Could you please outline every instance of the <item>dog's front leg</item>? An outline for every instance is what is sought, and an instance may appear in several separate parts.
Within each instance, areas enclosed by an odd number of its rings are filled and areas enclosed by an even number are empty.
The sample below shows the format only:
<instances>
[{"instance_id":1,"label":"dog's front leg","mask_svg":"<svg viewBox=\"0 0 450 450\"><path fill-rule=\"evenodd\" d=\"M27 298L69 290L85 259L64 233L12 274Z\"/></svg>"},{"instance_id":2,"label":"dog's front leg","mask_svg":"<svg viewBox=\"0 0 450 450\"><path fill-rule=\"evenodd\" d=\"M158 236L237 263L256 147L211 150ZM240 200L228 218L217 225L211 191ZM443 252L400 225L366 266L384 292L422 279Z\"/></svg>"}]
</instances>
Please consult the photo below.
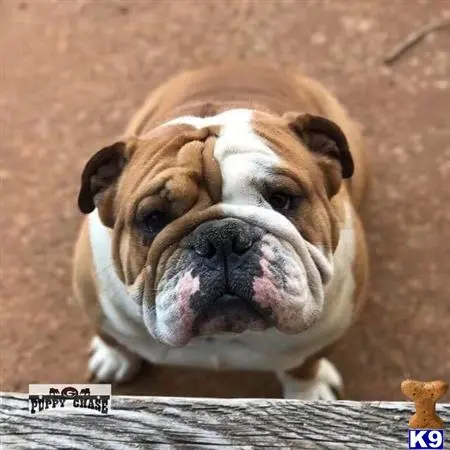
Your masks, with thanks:
<instances>
[{"instance_id":1,"label":"dog's front leg","mask_svg":"<svg viewBox=\"0 0 450 450\"><path fill-rule=\"evenodd\" d=\"M282 385L284 398L288 399L309 400L323 400L332 401L343 398L343 384L341 376L335 366L326 358L318 356L314 356L307 359L303 365L297 368L287 371L277 372L278 378Z\"/></svg>"},{"instance_id":2,"label":"dog's front leg","mask_svg":"<svg viewBox=\"0 0 450 450\"><path fill-rule=\"evenodd\" d=\"M119 345L113 340L104 335L95 335L91 341L90 356L88 368L90 381L102 382L121 383L133 379L138 373L141 367L142 359L124 347Z\"/></svg>"}]
</instances>

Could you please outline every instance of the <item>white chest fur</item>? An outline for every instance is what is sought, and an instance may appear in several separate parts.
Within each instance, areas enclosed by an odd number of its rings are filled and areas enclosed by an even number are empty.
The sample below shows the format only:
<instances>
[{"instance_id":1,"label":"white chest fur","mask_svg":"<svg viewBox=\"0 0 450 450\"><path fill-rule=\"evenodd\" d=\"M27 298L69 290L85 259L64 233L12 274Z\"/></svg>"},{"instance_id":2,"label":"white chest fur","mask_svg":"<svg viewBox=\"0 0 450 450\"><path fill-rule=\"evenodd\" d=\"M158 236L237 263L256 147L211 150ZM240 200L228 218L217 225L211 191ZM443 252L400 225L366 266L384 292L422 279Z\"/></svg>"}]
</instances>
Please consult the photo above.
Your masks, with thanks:
<instances>
[{"instance_id":1,"label":"white chest fur","mask_svg":"<svg viewBox=\"0 0 450 450\"><path fill-rule=\"evenodd\" d=\"M223 335L210 338L198 338L182 348L170 348L154 340L148 333L143 322L139 306L132 301L123 285L115 273L111 256L111 238L109 232L101 223L96 210L89 217L89 230L93 257L100 290L100 301L105 317L103 325L104 330L122 344L146 360L155 364L172 365L180 365L205 368L255 370L287 370L301 364L307 357L336 340L347 330L351 322L352 302L355 284L351 269L355 254L355 243L351 207L347 206L346 224L341 231L340 241L334 256L334 275L327 289L324 316L313 327L298 335L286 335L274 330L259 332L245 332L238 335Z\"/></svg>"}]
</instances>

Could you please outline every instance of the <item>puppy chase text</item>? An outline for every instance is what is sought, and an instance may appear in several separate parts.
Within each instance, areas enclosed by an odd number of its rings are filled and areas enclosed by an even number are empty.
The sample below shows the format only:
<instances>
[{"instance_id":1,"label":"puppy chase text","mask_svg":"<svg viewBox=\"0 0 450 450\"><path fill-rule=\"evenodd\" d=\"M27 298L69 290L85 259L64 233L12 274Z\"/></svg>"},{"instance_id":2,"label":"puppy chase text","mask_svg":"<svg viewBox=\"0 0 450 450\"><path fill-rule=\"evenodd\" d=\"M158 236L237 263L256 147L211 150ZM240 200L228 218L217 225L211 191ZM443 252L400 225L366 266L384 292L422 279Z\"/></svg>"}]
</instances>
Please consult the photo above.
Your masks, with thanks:
<instances>
[{"instance_id":1,"label":"puppy chase text","mask_svg":"<svg viewBox=\"0 0 450 450\"><path fill-rule=\"evenodd\" d=\"M55 385L33 384L29 386L29 410L32 415L38 412L51 412L62 409L70 413L93 414L99 414L103 415L108 414L111 410L111 385L107 384L66 385Z\"/></svg>"}]
</instances>

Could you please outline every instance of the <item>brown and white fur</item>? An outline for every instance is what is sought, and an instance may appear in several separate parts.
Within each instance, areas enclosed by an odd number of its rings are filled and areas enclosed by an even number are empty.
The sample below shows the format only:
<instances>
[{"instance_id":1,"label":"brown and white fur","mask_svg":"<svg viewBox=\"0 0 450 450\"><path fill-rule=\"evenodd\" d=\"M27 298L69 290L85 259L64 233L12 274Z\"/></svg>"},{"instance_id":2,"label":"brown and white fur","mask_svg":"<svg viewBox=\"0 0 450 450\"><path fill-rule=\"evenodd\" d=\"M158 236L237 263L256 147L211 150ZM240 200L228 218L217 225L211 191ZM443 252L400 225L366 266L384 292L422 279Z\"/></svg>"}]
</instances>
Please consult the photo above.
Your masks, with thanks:
<instances>
[{"instance_id":1,"label":"brown and white fur","mask_svg":"<svg viewBox=\"0 0 450 450\"><path fill-rule=\"evenodd\" d=\"M367 168L360 131L336 98L317 82L302 76L258 64L237 63L186 72L156 88L132 119L122 139L92 156L83 173L78 205L86 215L76 247L74 269L74 293L87 312L98 334L93 338L89 368L96 380L120 382L130 379L138 372L142 359L155 364L194 366L205 368L272 371L279 376L286 398L333 400L342 388L341 376L325 356L355 320L367 293L368 265L364 233L358 213L367 185ZM214 258L231 242L225 261Z\"/></svg>"}]
</instances>

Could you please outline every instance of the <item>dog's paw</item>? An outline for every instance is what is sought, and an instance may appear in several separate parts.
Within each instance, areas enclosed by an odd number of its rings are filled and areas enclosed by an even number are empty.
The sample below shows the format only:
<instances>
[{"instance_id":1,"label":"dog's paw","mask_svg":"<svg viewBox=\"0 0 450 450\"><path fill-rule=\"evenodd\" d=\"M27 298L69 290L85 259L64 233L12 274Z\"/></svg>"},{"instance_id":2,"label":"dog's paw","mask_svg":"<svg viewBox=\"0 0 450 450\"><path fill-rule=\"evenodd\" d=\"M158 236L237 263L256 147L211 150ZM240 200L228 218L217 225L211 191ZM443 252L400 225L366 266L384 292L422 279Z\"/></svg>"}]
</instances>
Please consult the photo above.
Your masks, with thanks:
<instances>
[{"instance_id":1,"label":"dog's paw","mask_svg":"<svg viewBox=\"0 0 450 450\"><path fill-rule=\"evenodd\" d=\"M91 342L90 353L90 357L88 366L91 377L91 381L117 383L128 381L135 377L139 371L141 364L141 358L131 353L113 348L104 342L99 336L95 336Z\"/></svg>"},{"instance_id":2,"label":"dog's paw","mask_svg":"<svg viewBox=\"0 0 450 450\"><path fill-rule=\"evenodd\" d=\"M288 399L307 400L316 400L335 401L342 395L343 385L341 376L333 364L323 357L319 363L318 369L316 375L313 379L305 380L300 380L284 373L279 375L283 388L284 398Z\"/></svg>"}]
</instances>

